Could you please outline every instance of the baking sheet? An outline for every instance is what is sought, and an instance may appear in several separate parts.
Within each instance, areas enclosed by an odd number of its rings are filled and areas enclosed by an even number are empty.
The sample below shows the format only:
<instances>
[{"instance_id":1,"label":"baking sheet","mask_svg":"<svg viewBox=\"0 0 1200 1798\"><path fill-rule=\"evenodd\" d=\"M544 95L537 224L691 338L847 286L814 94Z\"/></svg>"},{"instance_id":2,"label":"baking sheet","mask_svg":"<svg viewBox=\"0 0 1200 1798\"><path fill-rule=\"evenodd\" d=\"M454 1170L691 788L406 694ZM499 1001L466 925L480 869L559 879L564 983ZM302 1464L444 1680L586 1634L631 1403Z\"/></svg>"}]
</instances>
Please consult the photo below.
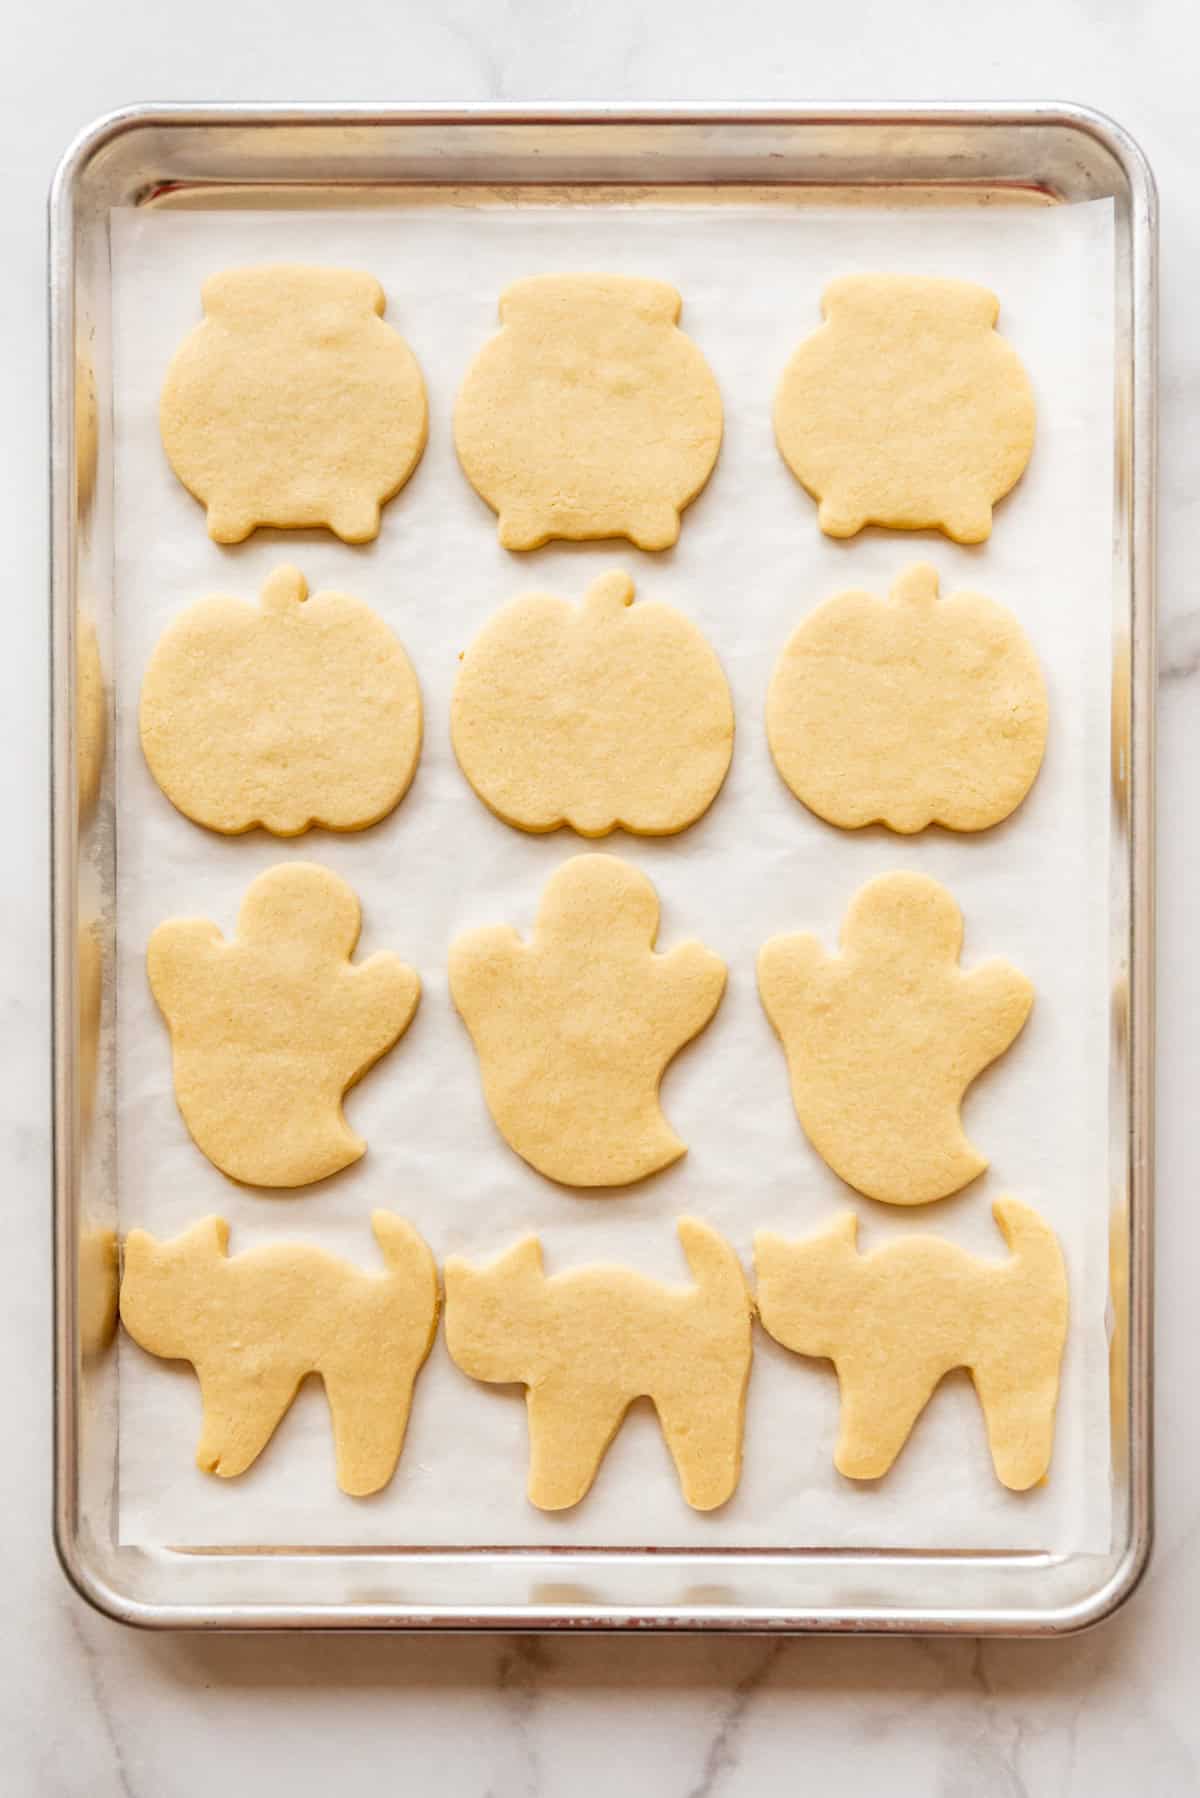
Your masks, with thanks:
<instances>
[{"instance_id":1,"label":"baking sheet","mask_svg":"<svg viewBox=\"0 0 1200 1798\"><path fill-rule=\"evenodd\" d=\"M1057 208L821 209L787 202L579 206L503 201L357 212L114 213L118 863L118 1168L120 1223L170 1235L211 1210L231 1220L233 1249L299 1235L363 1263L376 1260L368 1213L382 1204L412 1219L437 1253L489 1257L535 1227L550 1270L604 1258L684 1278L672 1220L690 1211L725 1231L748 1264L756 1227L802 1235L853 1202L864 1248L904 1232L936 1230L979 1252L1000 1252L989 1201L1008 1191L1034 1204L1061 1233L1074 1303L1051 1478L1031 1494L1011 1495L993 1478L979 1409L963 1374L945 1381L887 1479L856 1486L833 1471L837 1384L827 1364L793 1357L757 1333L741 1487L722 1512L698 1516L684 1505L649 1405L635 1406L582 1505L547 1517L525 1501L525 1408L518 1388L487 1388L458 1374L439 1339L418 1385L405 1453L391 1486L365 1502L337 1493L323 1392L310 1380L258 1465L228 1485L193 1467L200 1397L192 1374L120 1342L120 1540L143 1545L614 1545L1104 1550L1110 1535L1106 1297L1109 1010L1109 728L1113 426L1112 203ZM499 604L535 586L575 600L606 567L628 568L641 596L675 603L698 621L719 653L735 696L738 736L730 778L707 818L675 840L605 839L653 878L662 900L661 948L696 934L729 962L729 990L713 1024L667 1071L663 1106L691 1153L669 1171L630 1191L579 1197L539 1178L497 1136L484 1104L474 1053L446 990L446 944L460 929L499 920L528 931L549 871L584 845L568 833L530 839L493 819L460 778L448 740L448 709L459 653ZM498 292L525 274L584 267L667 278L684 294L683 323L714 367L727 410L721 460L672 552L651 557L625 544L557 545L516 557L498 547L494 519L457 470L449 424L455 392L473 352L495 329ZM136 741L137 686L154 642L181 608L215 590L251 597L283 560L374 605L403 639L423 685L427 737L414 787L392 818L360 835L219 839L182 819L151 783ZM157 396L174 348L198 318L201 280L225 266L273 259L370 267L424 370L432 412L428 451L370 547L349 548L321 532L263 532L232 550L207 539L202 511L169 473L157 435ZM206 914L231 933L245 886L267 866L293 858L323 861L351 882L364 904L363 956L388 946L419 968L425 989L413 1027L346 1102L369 1151L356 1168L291 1197L233 1186L193 1148L173 1102L168 1041L144 979L145 939L165 916ZM911 1213L857 1199L810 1150L793 1115L782 1052L756 998L754 954L771 933L809 928L832 945L848 900L866 878L893 868L920 868L947 884L965 912L964 966L998 953L1027 971L1039 996L1025 1033L968 1094L964 1122L992 1166L966 1193ZM946 590L974 585L1017 613L1042 660L1051 698L1050 740L1040 780L1012 820L975 838L837 832L807 813L777 780L765 743L764 693L778 648L813 604L848 585L880 592L916 557L933 560ZM772 442L771 395L791 348L818 323L820 290L832 275L879 268L951 274L992 285L1039 399L1034 461L982 547L870 530L847 544L826 539Z\"/></svg>"}]
</instances>

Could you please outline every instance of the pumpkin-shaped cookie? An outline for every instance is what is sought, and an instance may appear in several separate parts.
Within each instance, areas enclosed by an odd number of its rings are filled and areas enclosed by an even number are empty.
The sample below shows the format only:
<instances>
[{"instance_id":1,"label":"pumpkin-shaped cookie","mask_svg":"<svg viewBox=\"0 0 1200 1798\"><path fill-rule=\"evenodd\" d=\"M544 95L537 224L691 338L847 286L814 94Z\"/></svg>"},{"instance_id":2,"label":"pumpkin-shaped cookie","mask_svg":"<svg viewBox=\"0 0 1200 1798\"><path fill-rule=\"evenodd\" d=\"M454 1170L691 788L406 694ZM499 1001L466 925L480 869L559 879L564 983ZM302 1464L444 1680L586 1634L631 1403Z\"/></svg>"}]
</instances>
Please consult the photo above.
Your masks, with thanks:
<instances>
[{"instance_id":1,"label":"pumpkin-shaped cookie","mask_svg":"<svg viewBox=\"0 0 1200 1798\"><path fill-rule=\"evenodd\" d=\"M421 372L405 340L383 320L385 293L375 277L360 271L288 264L232 270L207 279L202 292L205 319L184 341L171 363L161 397L160 422L165 452L178 478L207 508L209 534L220 543L240 542L259 526L290 528L327 526L346 542L366 542L378 534L381 505L405 484L420 459L427 433L427 406Z\"/></svg>"},{"instance_id":2,"label":"pumpkin-shaped cookie","mask_svg":"<svg viewBox=\"0 0 1200 1798\"><path fill-rule=\"evenodd\" d=\"M192 821L230 835L261 825L277 836L297 836L315 823L336 830L359 830L389 813L409 788L420 752L422 721L418 683L403 647L385 623L359 599L329 591L307 599L307 584L298 569L283 565L263 587L260 607L221 595L202 600L182 614L159 640L144 677L140 710L141 741L151 772L166 796Z\"/></svg>"},{"instance_id":3,"label":"pumpkin-shaped cookie","mask_svg":"<svg viewBox=\"0 0 1200 1798\"><path fill-rule=\"evenodd\" d=\"M938 576L929 564L915 564L901 574L886 601L860 591L843 592L819 605L792 634L776 665L767 700L768 739L779 773L801 802L830 823L850 830L878 821L900 833L912 834L935 822L958 831L980 831L1006 818L1027 795L1041 764L1047 732L1047 693L1039 663L1016 617L988 598L967 591L938 599Z\"/></svg>"},{"instance_id":4,"label":"pumpkin-shaped cookie","mask_svg":"<svg viewBox=\"0 0 1200 1798\"><path fill-rule=\"evenodd\" d=\"M798 347L784 373L776 398L775 425L780 452L795 476L818 501L821 530L834 537L851 537L869 523L899 529L939 528L956 541L973 544L990 536L993 504L1012 489L1028 463L1034 441L1035 405L1028 377L1015 350L994 330L1000 303L987 288L959 280L877 274L844 277L829 284L822 299L825 324Z\"/></svg>"},{"instance_id":5,"label":"pumpkin-shaped cookie","mask_svg":"<svg viewBox=\"0 0 1200 1798\"><path fill-rule=\"evenodd\" d=\"M596 580L579 609L547 594L530 594L508 604L487 624L465 655L452 703L452 737L458 761L475 791L502 819L528 832L549 832L566 823L583 836L599 837L620 826L639 835L667 835L683 830L708 808L724 780L732 752L734 721L729 690L717 657L699 630L683 614L662 603L634 604L634 583L619 571Z\"/></svg>"},{"instance_id":6,"label":"pumpkin-shaped cookie","mask_svg":"<svg viewBox=\"0 0 1200 1798\"><path fill-rule=\"evenodd\" d=\"M501 333L484 346L465 378L455 412L455 440L461 464L471 484L499 516L499 540L508 550L532 550L552 538L580 540L622 536L646 550L662 550L677 541L681 511L702 489L715 463L722 434L722 405L715 380L701 351L677 327L682 297L661 281L597 275L547 275L524 280L507 289L500 300Z\"/></svg>"}]
</instances>

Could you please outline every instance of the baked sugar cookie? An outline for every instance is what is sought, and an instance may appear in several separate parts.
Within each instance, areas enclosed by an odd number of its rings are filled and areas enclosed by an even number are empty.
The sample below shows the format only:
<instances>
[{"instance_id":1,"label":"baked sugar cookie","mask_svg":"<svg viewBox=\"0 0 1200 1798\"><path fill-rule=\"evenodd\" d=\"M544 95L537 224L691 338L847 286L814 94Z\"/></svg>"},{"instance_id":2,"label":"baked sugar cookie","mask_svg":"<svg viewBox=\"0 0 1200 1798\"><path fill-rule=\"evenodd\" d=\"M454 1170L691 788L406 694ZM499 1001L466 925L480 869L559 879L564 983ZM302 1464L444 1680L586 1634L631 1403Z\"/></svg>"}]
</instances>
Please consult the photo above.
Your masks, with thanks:
<instances>
[{"instance_id":1,"label":"baked sugar cookie","mask_svg":"<svg viewBox=\"0 0 1200 1798\"><path fill-rule=\"evenodd\" d=\"M539 1239L532 1235L484 1268L452 1256L445 1265L447 1346L456 1365L477 1380L526 1385L530 1440L528 1499L544 1511L568 1508L585 1497L632 1401L646 1395L655 1406L687 1503L698 1510L716 1509L731 1497L740 1475L745 1393L750 1371L752 1306L740 1262L727 1240L695 1219L681 1218L676 1228L695 1284L670 1286L622 1266L591 1266L545 1276Z\"/></svg>"},{"instance_id":2,"label":"baked sugar cookie","mask_svg":"<svg viewBox=\"0 0 1200 1798\"><path fill-rule=\"evenodd\" d=\"M821 304L826 323L797 349L784 373L776 398L775 425L780 452L795 476L819 502L819 524L829 536L850 538L869 523L900 529L938 528L957 542L976 543L990 536L993 505L1013 488L1029 461L1034 441L1035 407L1030 381L1016 352L994 329L1000 304L990 290L966 281L873 273L840 278L827 287Z\"/></svg>"},{"instance_id":3,"label":"baked sugar cookie","mask_svg":"<svg viewBox=\"0 0 1200 1798\"><path fill-rule=\"evenodd\" d=\"M965 973L958 965L963 932L961 912L949 893L925 874L893 873L869 881L854 898L842 928L839 955L830 958L812 935L778 936L765 943L758 960L759 989L765 1009L785 1048L797 1116L814 1148L842 1179L868 1197L899 1205L917 1205L948 1196L975 1178L989 1164L963 1133L959 1111L966 1088L1019 1035L1033 1003L1033 988L1023 974L998 959Z\"/></svg>"},{"instance_id":4,"label":"baked sugar cookie","mask_svg":"<svg viewBox=\"0 0 1200 1798\"><path fill-rule=\"evenodd\" d=\"M81 822L90 814L99 794L107 740L106 697L103 673L95 624L89 615L81 610L76 613L76 724L78 813Z\"/></svg>"},{"instance_id":5,"label":"baked sugar cookie","mask_svg":"<svg viewBox=\"0 0 1200 1798\"><path fill-rule=\"evenodd\" d=\"M209 534L220 543L240 542L259 526L290 528L326 526L346 542L365 542L378 534L380 506L405 484L420 459L427 435L427 405L421 372L405 340L381 319L387 302L378 280L360 271L304 265L266 265L214 274L202 286L205 320L189 334L172 361L161 398L160 421L165 453L181 483L207 508Z\"/></svg>"},{"instance_id":6,"label":"baked sugar cookie","mask_svg":"<svg viewBox=\"0 0 1200 1798\"><path fill-rule=\"evenodd\" d=\"M722 433L722 405L715 380L701 351L678 328L681 295L664 281L579 274L534 276L507 288L500 300L501 333L484 346L466 376L455 410L455 443L467 479L499 517L499 540L508 550L532 550L552 538L585 539L625 536L643 550L663 550L678 539L681 512L701 490L715 465Z\"/></svg>"},{"instance_id":7,"label":"baked sugar cookie","mask_svg":"<svg viewBox=\"0 0 1200 1798\"><path fill-rule=\"evenodd\" d=\"M659 1105L658 1088L667 1064L710 1021L724 992L725 963L694 940L663 954L654 953L660 911L654 887L642 873L614 857L597 854L576 857L559 867L543 891L533 938L526 944L510 926L471 930L452 942L449 963L451 993L479 1054L485 1096L494 1121L510 1147L538 1171L565 1184L580 1187L624 1186L677 1161L687 1147L668 1126Z\"/></svg>"},{"instance_id":8,"label":"baked sugar cookie","mask_svg":"<svg viewBox=\"0 0 1200 1798\"><path fill-rule=\"evenodd\" d=\"M861 590L842 593L818 606L791 636L775 668L767 700L767 734L776 766L793 793L824 820L850 830L878 821L901 833L914 833L935 822L958 831L981 831L1008 816L1028 793L1042 761L1047 727L1046 689L1038 661L1016 617L989 599L966 591L939 601L937 572L923 562L904 570L884 602Z\"/></svg>"},{"instance_id":9,"label":"baked sugar cookie","mask_svg":"<svg viewBox=\"0 0 1200 1798\"><path fill-rule=\"evenodd\" d=\"M343 1094L400 1038L415 1012L421 986L415 972L391 953L378 953L359 966L350 962L360 933L361 912L353 889L329 870L299 861L270 868L250 885L240 910L236 938L226 943L216 925L200 918L168 921L154 930L147 953L150 985L171 1032L176 1100L194 1141L211 1162L236 1181L267 1187L295 1188L323 1178L360 1159L367 1145L350 1130L341 1111Z\"/></svg>"},{"instance_id":10,"label":"baked sugar cookie","mask_svg":"<svg viewBox=\"0 0 1200 1798\"><path fill-rule=\"evenodd\" d=\"M642 835L669 835L684 829L708 808L724 780L732 752L734 721L729 689L719 662L702 634L683 614L661 603L634 604L634 583L624 573L610 573L593 582L580 609L541 592L512 601L489 622L465 654L452 703L452 737L458 761L475 792L505 821L529 832L547 832L566 824L587 837L601 837L619 826Z\"/></svg>"},{"instance_id":11,"label":"baked sugar cookie","mask_svg":"<svg viewBox=\"0 0 1200 1798\"><path fill-rule=\"evenodd\" d=\"M1003 1197L991 1209L1012 1254L1000 1263L979 1259L947 1240L913 1235L862 1255L856 1248L857 1218L849 1212L809 1239L792 1242L765 1231L755 1235L758 1310L767 1332L795 1353L833 1360L841 1395L841 1428L835 1458L837 1470L851 1479L875 1479L888 1472L941 1379L956 1367L968 1368L986 1420L993 1465L1002 1484L1024 1491L1045 1477L1051 1457L1060 1367L1068 1320L1068 1289L1061 1250L1054 1232L1031 1208Z\"/></svg>"},{"instance_id":12,"label":"baked sugar cookie","mask_svg":"<svg viewBox=\"0 0 1200 1798\"><path fill-rule=\"evenodd\" d=\"M366 1496L388 1484L403 1446L415 1380L433 1342L438 1308L437 1270L427 1245L410 1225L387 1211L374 1211L371 1224L386 1266L382 1272L364 1271L306 1242L271 1243L228 1256L229 1225L219 1217L208 1217L165 1243L138 1229L127 1234L120 1306L124 1329L147 1353L192 1363L200 1382L204 1417L196 1458L200 1469L230 1479L244 1472L265 1448L308 1373L321 1374L333 1424L338 1484L349 1495Z\"/></svg>"},{"instance_id":13,"label":"baked sugar cookie","mask_svg":"<svg viewBox=\"0 0 1200 1798\"><path fill-rule=\"evenodd\" d=\"M177 618L158 643L144 677L140 709L141 742L152 774L167 797L193 822L233 835L260 825L279 836L296 836L315 824L340 831L361 829L386 815L408 791L420 753L422 718L418 683L403 648L386 624L360 600L332 591L307 598L307 584L297 568L283 565L264 584L259 607L223 595L202 600Z\"/></svg>"}]
</instances>

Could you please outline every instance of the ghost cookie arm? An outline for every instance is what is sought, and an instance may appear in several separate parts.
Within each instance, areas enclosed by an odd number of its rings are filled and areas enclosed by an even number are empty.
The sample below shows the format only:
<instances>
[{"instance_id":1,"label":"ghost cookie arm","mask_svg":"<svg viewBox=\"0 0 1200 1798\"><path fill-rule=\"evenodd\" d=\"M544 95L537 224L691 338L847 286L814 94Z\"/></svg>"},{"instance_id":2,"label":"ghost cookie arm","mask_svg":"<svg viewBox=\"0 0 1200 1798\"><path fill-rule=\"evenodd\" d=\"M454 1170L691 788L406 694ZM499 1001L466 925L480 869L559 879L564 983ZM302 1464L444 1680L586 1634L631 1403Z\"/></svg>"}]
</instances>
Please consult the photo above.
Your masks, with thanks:
<instances>
[{"instance_id":1,"label":"ghost cookie arm","mask_svg":"<svg viewBox=\"0 0 1200 1798\"><path fill-rule=\"evenodd\" d=\"M355 1062L356 1073L364 1072L398 1040L412 1019L420 994L420 981L416 972L391 952L381 952L360 965L348 968L338 996L339 1022L349 1031L349 1043Z\"/></svg>"},{"instance_id":2,"label":"ghost cookie arm","mask_svg":"<svg viewBox=\"0 0 1200 1798\"><path fill-rule=\"evenodd\" d=\"M977 968L961 980L957 999L958 1024L966 1045L965 1056L971 1068L971 1079L1009 1047L1023 1028L1033 1004L1035 990L1026 976L1006 962L996 959Z\"/></svg>"},{"instance_id":3,"label":"ghost cookie arm","mask_svg":"<svg viewBox=\"0 0 1200 1798\"><path fill-rule=\"evenodd\" d=\"M230 952L217 925L206 919L177 919L164 922L153 931L147 950L147 974L154 997L165 1018L170 1022L175 1018L198 976L215 963L219 954Z\"/></svg>"},{"instance_id":4,"label":"ghost cookie arm","mask_svg":"<svg viewBox=\"0 0 1200 1798\"><path fill-rule=\"evenodd\" d=\"M714 1015L724 993L727 975L726 963L697 940L680 945L665 956L656 958L655 973L660 989L671 1001L668 1017L663 1020L675 1045L688 1041L702 1030Z\"/></svg>"},{"instance_id":5,"label":"ghost cookie arm","mask_svg":"<svg viewBox=\"0 0 1200 1798\"><path fill-rule=\"evenodd\" d=\"M765 1010L774 1028L786 1045L793 1031L802 1025L809 1007L808 989L813 976L829 960L819 940L808 933L773 936L760 950L757 967L759 993Z\"/></svg>"},{"instance_id":6,"label":"ghost cookie arm","mask_svg":"<svg viewBox=\"0 0 1200 1798\"><path fill-rule=\"evenodd\" d=\"M448 963L449 984L455 1006L468 1026L485 1010L498 988L507 984L516 974L521 958L529 953L516 930L509 926L498 925L471 930L456 938L450 948Z\"/></svg>"}]
</instances>

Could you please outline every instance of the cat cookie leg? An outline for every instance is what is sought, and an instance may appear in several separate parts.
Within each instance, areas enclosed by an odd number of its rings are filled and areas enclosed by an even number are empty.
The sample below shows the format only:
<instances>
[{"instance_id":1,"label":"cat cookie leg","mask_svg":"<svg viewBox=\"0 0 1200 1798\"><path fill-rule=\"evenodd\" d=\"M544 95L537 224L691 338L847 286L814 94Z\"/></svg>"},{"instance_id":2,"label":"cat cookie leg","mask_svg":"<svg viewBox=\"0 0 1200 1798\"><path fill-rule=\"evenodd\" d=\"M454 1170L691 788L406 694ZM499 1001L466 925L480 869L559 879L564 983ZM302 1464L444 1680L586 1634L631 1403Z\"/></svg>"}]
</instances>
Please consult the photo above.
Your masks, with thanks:
<instances>
[{"instance_id":1,"label":"cat cookie leg","mask_svg":"<svg viewBox=\"0 0 1200 1798\"><path fill-rule=\"evenodd\" d=\"M849 1368L844 1360L837 1364L841 1401L839 1437L834 1459L837 1470L847 1478L862 1480L879 1478L888 1471L905 1444L937 1381L925 1367L896 1365L905 1352L902 1348L881 1370Z\"/></svg>"},{"instance_id":2,"label":"cat cookie leg","mask_svg":"<svg viewBox=\"0 0 1200 1798\"><path fill-rule=\"evenodd\" d=\"M527 1402L530 1443L528 1498L541 1510L562 1510L577 1504L590 1489L604 1455L618 1431L630 1399L620 1392L569 1389L549 1383L528 1389Z\"/></svg>"},{"instance_id":3,"label":"cat cookie leg","mask_svg":"<svg viewBox=\"0 0 1200 1798\"><path fill-rule=\"evenodd\" d=\"M252 1464L266 1446L295 1397L301 1375L294 1368L258 1370L254 1377L232 1369L197 1366L203 1405L203 1424L195 1461L202 1470L228 1479L238 1476Z\"/></svg>"},{"instance_id":4,"label":"cat cookie leg","mask_svg":"<svg viewBox=\"0 0 1200 1798\"><path fill-rule=\"evenodd\" d=\"M654 1400L666 1441L678 1473L684 1497L689 1505L704 1512L725 1504L737 1487L741 1469L745 1381L732 1390L726 1381L721 1388L687 1389L656 1394Z\"/></svg>"}]
</instances>

